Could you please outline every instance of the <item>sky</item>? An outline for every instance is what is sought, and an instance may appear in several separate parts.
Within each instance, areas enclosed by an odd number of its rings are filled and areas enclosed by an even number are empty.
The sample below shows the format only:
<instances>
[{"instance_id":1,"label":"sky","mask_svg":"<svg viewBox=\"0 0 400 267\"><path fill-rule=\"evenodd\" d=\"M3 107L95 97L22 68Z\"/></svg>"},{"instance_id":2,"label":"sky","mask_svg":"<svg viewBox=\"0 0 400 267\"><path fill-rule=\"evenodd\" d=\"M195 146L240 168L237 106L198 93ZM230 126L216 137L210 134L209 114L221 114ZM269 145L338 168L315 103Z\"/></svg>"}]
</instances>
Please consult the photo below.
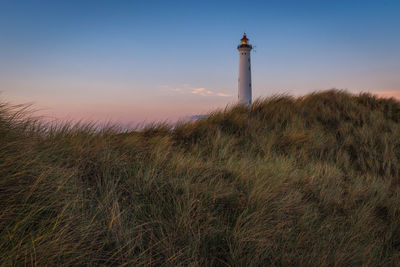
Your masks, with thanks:
<instances>
[{"instance_id":1,"label":"sky","mask_svg":"<svg viewBox=\"0 0 400 267\"><path fill-rule=\"evenodd\" d=\"M314 91L334 88L347 90L354 93L369 92L383 96L400 98L400 0L320 0L208 1L157 1L53 0L0 0L0 101L16 104L29 103L47 120L62 120L106 122L128 125L157 121L174 122L234 104L237 99L238 53L237 48L244 31L255 49L252 53L252 77L253 99L279 94L302 95Z\"/></svg>"}]
</instances>

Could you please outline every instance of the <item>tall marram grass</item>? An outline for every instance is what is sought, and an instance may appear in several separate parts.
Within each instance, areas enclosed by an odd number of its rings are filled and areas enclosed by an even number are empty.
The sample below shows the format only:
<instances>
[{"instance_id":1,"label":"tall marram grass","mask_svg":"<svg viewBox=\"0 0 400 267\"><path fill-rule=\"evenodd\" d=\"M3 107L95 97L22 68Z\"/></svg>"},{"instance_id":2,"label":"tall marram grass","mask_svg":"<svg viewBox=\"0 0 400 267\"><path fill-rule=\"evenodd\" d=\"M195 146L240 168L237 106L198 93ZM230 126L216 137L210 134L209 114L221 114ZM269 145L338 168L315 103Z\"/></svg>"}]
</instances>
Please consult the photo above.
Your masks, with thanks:
<instances>
[{"instance_id":1,"label":"tall marram grass","mask_svg":"<svg viewBox=\"0 0 400 267\"><path fill-rule=\"evenodd\" d=\"M48 126L26 117L21 109L5 104L0 105L0 265L10 266L31 265L91 265L240 266L291 265L352 266L356 265L389 266L400 265L400 103L393 99L381 99L369 94L352 95L346 92L333 90L310 94L303 97L275 96L256 101L252 107L236 106L215 112L204 118L170 127L163 124L154 124L140 131L124 132L113 127L97 128L93 125Z\"/></svg>"}]
</instances>

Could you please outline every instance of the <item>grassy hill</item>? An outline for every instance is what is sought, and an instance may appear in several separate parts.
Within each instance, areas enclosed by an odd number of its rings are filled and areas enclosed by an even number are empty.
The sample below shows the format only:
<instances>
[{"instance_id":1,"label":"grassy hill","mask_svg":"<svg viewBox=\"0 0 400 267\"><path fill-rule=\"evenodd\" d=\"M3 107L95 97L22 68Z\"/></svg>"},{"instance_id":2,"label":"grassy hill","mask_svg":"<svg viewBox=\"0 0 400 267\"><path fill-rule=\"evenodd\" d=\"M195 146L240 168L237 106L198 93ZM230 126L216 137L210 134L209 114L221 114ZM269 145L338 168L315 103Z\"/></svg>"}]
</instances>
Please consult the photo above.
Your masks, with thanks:
<instances>
[{"instance_id":1,"label":"grassy hill","mask_svg":"<svg viewBox=\"0 0 400 267\"><path fill-rule=\"evenodd\" d=\"M22 111L6 104L0 105L0 265L167 265L259 266L264 265L364 265L387 266L400 265L400 103L393 99L381 99L369 94L352 95L345 92L331 90L296 98L289 96L276 96L257 101L250 109L240 106L213 112L206 118L179 124L174 128L161 124L149 126L142 131L124 132L112 127L101 129L88 125L45 126L32 119L25 119Z\"/></svg>"}]
</instances>

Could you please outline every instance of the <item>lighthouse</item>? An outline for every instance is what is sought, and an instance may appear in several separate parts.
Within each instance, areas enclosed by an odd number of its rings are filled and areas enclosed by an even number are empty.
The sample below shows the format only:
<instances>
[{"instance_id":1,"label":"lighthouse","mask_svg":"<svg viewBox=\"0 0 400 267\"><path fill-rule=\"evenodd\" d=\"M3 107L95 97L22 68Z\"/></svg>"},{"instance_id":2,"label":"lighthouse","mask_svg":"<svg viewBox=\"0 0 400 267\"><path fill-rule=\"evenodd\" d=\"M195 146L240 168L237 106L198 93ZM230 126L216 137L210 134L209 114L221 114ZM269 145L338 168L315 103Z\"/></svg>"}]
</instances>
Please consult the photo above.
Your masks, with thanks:
<instances>
[{"instance_id":1,"label":"lighthouse","mask_svg":"<svg viewBox=\"0 0 400 267\"><path fill-rule=\"evenodd\" d=\"M248 43L249 39L247 38L245 32L240 43L237 48L239 52L239 67L238 90L238 102L245 105L250 106L252 102L252 93L251 74L250 53L253 47Z\"/></svg>"}]
</instances>

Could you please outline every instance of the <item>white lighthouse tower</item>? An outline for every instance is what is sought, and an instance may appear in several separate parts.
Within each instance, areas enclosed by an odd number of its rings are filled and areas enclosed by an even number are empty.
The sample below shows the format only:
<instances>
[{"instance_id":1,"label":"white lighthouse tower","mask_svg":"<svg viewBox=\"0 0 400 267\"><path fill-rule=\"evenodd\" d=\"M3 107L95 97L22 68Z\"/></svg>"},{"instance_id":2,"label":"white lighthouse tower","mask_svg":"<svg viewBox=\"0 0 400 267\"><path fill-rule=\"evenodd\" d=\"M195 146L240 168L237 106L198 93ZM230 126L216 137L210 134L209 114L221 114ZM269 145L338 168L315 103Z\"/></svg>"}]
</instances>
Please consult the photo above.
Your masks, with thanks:
<instances>
[{"instance_id":1,"label":"white lighthouse tower","mask_svg":"<svg viewBox=\"0 0 400 267\"><path fill-rule=\"evenodd\" d=\"M253 47L248 43L249 39L247 38L245 32L241 40L241 44L237 48L239 52L239 67L238 90L238 102L246 105L250 106L252 102L252 93L251 74L250 53Z\"/></svg>"}]
</instances>

